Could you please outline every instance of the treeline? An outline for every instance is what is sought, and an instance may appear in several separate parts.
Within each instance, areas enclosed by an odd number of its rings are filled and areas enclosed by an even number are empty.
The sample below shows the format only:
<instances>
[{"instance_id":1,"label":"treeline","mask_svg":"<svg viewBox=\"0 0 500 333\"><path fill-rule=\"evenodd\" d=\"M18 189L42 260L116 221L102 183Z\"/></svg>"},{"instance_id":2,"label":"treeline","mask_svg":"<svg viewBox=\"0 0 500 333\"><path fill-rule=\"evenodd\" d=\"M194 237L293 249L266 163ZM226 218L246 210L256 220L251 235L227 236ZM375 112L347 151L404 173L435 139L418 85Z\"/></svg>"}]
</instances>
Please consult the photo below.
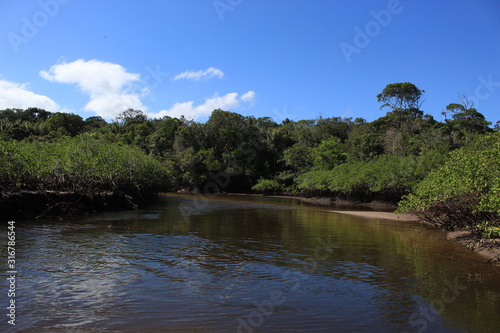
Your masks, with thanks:
<instances>
[{"instance_id":1,"label":"treeline","mask_svg":"<svg viewBox=\"0 0 500 333\"><path fill-rule=\"evenodd\" d=\"M3 216L20 216L31 217L73 215L91 211L132 208L152 198L158 191L170 188L170 175L167 169L151 156L146 155L140 148L110 143L106 143L83 134L76 138L65 137L52 141L17 141L13 140L0 142L0 188L1 192L0 203Z\"/></svg>"},{"instance_id":2,"label":"treeline","mask_svg":"<svg viewBox=\"0 0 500 333\"><path fill-rule=\"evenodd\" d=\"M328 196L364 202L376 200L396 203L409 194L433 171L443 167L453 152L476 144L484 137L499 138L492 134L499 129L499 122L494 126L465 98L446 106L445 121L441 122L420 110L423 91L408 82L388 84L377 97L382 107L388 109L386 115L372 122L359 118L354 119L337 117L295 121L287 119L279 123L268 117L257 118L215 109L206 123L179 118L148 119L142 111L129 109L109 123L99 117L82 118L75 114L55 113L35 108L1 110L0 115L1 138L3 142L44 145L65 142L60 140L88 141L110 149L109 155L115 150L140 149L144 155L158 163L168 175L169 181L162 183L161 189L212 192L234 192L287 193L311 196ZM480 154L471 149L467 154Z\"/></svg>"}]
</instances>

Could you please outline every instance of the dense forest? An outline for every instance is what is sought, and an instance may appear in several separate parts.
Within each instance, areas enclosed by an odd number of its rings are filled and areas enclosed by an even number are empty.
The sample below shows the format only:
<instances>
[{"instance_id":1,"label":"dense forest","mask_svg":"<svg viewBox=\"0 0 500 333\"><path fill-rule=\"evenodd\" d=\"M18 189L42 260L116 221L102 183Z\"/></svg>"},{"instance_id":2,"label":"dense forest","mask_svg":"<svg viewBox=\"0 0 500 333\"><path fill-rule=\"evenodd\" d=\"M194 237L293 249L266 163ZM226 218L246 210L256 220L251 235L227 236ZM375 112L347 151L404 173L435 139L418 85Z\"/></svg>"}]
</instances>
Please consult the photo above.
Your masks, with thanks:
<instances>
[{"instance_id":1,"label":"dense forest","mask_svg":"<svg viewBox=\"0 0 500 333\"><path fill-rule=\"evenodd\" d=\"M460 205L460 214L470 216L466 225L483 226L476 232L481 233L497 224L500 213L500 121L494 125L483 116L465 96L445 107L445 119L442 123L421 110L423 91L410 82L389 84L376 97L387 114L369 123L361 118L321 117L311 120L292 121L287 119L278 124L270 117L256 118L218 109L213 111L208 121L202 123L182 118L149 119L143 111L131 109L124 111L110 123L97 116L84 119L74 114L51 112L37 108L0 110L0 183L3 203L9 202L6 198L20 191L38 191L80 194L91 200L102 202L104 196L120 193L133 205L152 192L181 190L206 193L233 192L282 193L307 196L324 196L361 202L381 201L400 204L400 210L420 213L423 219L445 228L464 227L450 222Z\"/></svg>"}]
</instances>

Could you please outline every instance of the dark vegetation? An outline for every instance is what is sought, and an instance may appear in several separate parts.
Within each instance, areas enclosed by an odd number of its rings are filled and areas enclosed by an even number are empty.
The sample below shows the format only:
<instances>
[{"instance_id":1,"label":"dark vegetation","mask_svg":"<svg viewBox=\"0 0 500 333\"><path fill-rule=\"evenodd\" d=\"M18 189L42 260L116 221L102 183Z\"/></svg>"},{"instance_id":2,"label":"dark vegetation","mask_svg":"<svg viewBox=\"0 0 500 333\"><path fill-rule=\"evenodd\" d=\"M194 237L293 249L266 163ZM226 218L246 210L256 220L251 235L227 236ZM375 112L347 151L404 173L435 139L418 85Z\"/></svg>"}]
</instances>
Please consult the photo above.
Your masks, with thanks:
<instances>
[{"instance_id":1,"label":"dark vegetation","mask_svg":"<svg viewBox=\"0 0 500 333\"><path fill-rule=\"evenodd\" d=\"M65 137L49 141L17 141L13 140L0 142L0 177L2 216L16 216L20 212L27 217L71 215L89 211L135 207L158 191L169 188L170 176L167 169L159 162L136 147L100 141L87 134L83 134L74 138Z\"/></svg>"},{"instance_id":2,"label":"dark vegetation","mask_svg":"<svg viewBox=\"0 0 500 333\"><path fill-rule=\"evenodd\" d=\"M34 216L70 213L76 204L65 206L68 201L85 201L86 210L99 210L111 206L134 206L159 191L185 190L195 192L256 192L269 194L282 193L309 196L321 196L363 202L380 201L400 204L400 210L419 213L422 219L442 228L469 228L478 234L495 235L500 213L500 143L499 122L494 128L466 97L446 107L444 123L421 111L423 91L410 83L388 84L376 98L388 111L385 116L370 122L361 119L334 117L295 121L287 119L279 123L268 117L257 118L215 109L208 121L201 123L181 118L148 119L142 111L129 109L109 123L99 117L91 117L85 120L75 114L53 113L36 108L0 110L0 173L1 205ZM30 212L15 200L16 195L27 199L29 195L48 197L35 212ZM65 200L55 200L54 193L65 196Z\"/></svg>"}]
</instances>

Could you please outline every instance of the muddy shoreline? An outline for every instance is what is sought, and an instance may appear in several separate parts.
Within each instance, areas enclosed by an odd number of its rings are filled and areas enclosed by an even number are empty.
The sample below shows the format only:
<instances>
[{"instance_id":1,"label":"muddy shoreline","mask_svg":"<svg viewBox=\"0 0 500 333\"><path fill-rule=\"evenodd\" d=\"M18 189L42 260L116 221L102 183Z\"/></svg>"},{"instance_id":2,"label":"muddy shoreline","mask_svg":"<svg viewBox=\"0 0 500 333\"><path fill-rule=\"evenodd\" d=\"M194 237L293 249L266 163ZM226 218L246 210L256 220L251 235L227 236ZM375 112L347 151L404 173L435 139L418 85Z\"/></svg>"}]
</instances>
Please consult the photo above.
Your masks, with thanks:
<instances>
[{"instance_id":1,"label":"muddy shoreline","mask_svg":"<svg viewBox=\"0 0 500 333\"><path fill-rule=\"evenodd\" d=\"M150 195L146 196L138 195L134 196L123 192L116 192L104 191L90 196L76 192L60 191L47 191L13 190L13 191L0 191L0 210L4 219L37 219L44 218L61 219L75 216L107 211L114 211L136 209L146 202L147 199L152 199Z\"/></svg>"},{"instance_id":2,"label":"muddy shoreline","mask_svg":"<svg viewBox=\"0 0 500 333\"><path fill-rule=\"evenodd\" d=\"M471 232L467 231L456 231L446 232L444 231L447 240L456 242L461 245L466 247L470 250L475 252L482 256L485 262L500 266L500 239L481 239L479 240L473 236ZM397 214L389 212L369 211L347 211L331 210L332 213L348 215L372 219L381 219L405 222L421 223L419 218L417 216L410 214Z\"/></svg>"},{"instance_id":3,"label":"muddy shoreline","mask_svg":"<svg viewBox=\"0 0 500 333\"><path fill-rule=\"evenodd\" d=\"M500 266L500 239L483 239L479 240L473 237L469 231L453 231L447 233L447 239L454 241L481 255L483 257L487 259L487 262Z\"/></svg>"},{"instance_id":4,"label":"muddy shoreline","mask_svg":"<svg viewBox=\"0 0 500 333\"><path fill-rule=\"evenodd\" d=\"M341 209L347 209L358 208L361 210L375 211L388 212L392 212L397 209L397 205L387 202L380 201L364 202L360 202L345 200L337 199L329 197L306 197L302 196L290 195L282 194L284 195L272 195L268 197L277 198L294 199L315 205L337 207ZM264 196L266 195L257 194L257 196Z\"/></svg>"},{"instance_id":5,"label":"muddy shoreline","mask_svg":"<svg viewBox=\"0 0 500 333\"><path fill-rule=\"evenodd\" d=\"M333 208L330 212L334 213L354 216L372 219L381 219L413 223L417 223L429 226L429 224L421 221L416 215L408 214L398 214L392 213L397 209L397 205L390 203L377 201L365 203L344 200L340 200L328 197L303 197L283 194L269 196L279 198L294 199L312 204ZM444 231L447 240L456 242L479 254L484 258L486 262L500 266L500 239L483 239L479 240L473 237L469 231L458 231L448 232Z\"/></svg>"},{"instance_id":6,"label":"muddy shoreline","mask_svg":"<svg viewBox=\"0 0 500 333\"><path fill-rule=\"evenodd\" d=\"M414 215L410 214L396 214L391 212L371 211L344 211L332 210L333 213L348 215L361 217L373 219L382 219L395 221L410 222L418 222L420 221L418 217Z\"/></svg>"}]
</instances>

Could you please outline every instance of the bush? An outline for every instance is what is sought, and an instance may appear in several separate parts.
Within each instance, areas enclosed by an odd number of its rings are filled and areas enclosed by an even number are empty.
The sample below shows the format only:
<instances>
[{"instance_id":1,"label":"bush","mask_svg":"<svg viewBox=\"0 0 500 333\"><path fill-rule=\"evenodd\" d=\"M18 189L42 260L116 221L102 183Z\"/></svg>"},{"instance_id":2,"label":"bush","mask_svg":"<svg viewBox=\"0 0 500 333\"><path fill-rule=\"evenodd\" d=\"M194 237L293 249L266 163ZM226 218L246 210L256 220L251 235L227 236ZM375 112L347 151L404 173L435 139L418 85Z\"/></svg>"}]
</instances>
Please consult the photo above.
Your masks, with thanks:
<instances>
[{"instance_id":1,"label":"bush","mask_svg":"<svg viewBox=\"0 0 500 333\"><path fill-rule=\"evenodd\" d=\"M281 190L281 187L279 183L275 180L264 179L260 178L257 182L252 188L252 190L256 192L269 194L270 193L275 193Z\"/></svg>"},{"instance_id":2,"label":"bush","mask_svg":"<svg viewBox=\"0 0 500 333\"><path fill-rule=\"evenodd\" d=\"M500 238L500 227L490 226L488 222L482 222L482 223L476 226L476 228L480 229L482 232L482 237L489 239L494 238Z\"/></svg>"},{"instance_id":3,"label":"bush","mask_svg":"<svg viewBox=\"0 0 500 333\"><path fill-rule=\"evenodd\" d=\"M341 164L335 167L331 170L315 171L308 172L298 177L296 181L297 186L302 190L311 192L318 191L322 192L329 191L342 197L363 201L376 199L381 200L397 202L403 194L407 193L418 180L421 179L417 166L418 162L417 158L413 156L406 157L402 156L382 155L368 162L360 161Z\"/></svg>"},{"instance_id":4,"label":"bush","mask_svg":"<svg viewBox=\"0 0 500 333\"><path fill-rule=\"evenodd\" d=\"M496 221L500 215L500 131L496 133L480 136L470 145L452 152L449 159L443 166L428 174L426 178L416 186L412 194L408 195L399 204L398 212L412 212L418 214L421 218L442 228L449 229L468 227L473 229L479 222L487 220ZM483 232L478 228L477 233Z\"/></svg>"},{"instance_id":5,"label":"bush","mask_svg":"<svg viewBox=\"0 0 500 333\"><path fill-rule=\"evenodd\" d=\"M168 189L170 184L169 170L152 157L147 155L137 147L123 146L118 144L102 142L87 136L76 138L68 138L49 143L39 142L0 142L0 184L4 190L13 188L29 190L60 191L69 191L91 196L96 193L104 191L120 191L131 194L140 194Z\"/></svg>"}]
</instances>

